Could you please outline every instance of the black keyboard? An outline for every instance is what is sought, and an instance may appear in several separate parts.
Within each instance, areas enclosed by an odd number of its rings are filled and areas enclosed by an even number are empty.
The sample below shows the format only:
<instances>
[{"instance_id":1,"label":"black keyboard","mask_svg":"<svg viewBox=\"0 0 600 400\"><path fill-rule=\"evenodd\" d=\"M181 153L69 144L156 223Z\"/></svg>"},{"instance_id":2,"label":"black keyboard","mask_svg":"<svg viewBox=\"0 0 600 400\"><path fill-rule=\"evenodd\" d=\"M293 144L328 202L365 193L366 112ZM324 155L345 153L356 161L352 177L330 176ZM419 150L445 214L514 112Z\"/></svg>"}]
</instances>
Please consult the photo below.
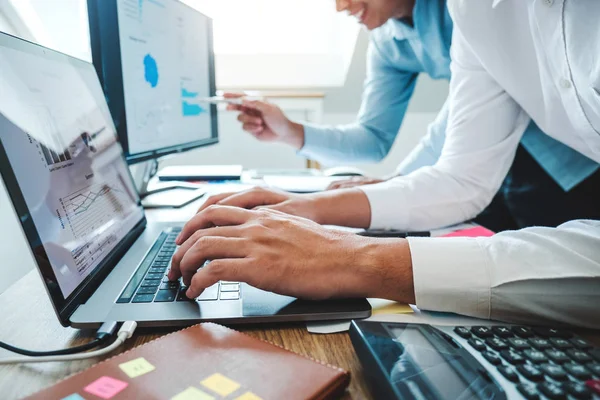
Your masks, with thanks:
<instances>
[{"instance_id":1,"label":"black keyboard","mask_svg":"<svg viewBox=\"0 0 600 400\"><path fill-rule=\"evenodd\" d=\"M188 301L240 300L240 283L222 281L208 288L197 299L188 299L185 294L187 290L181 280L171 281L167 277L172 257L178 248L175 241L181 230L180 228L173 228L161 234L137 269L116 302L121 304L126 303L162 303Z\"/></svg>"},{"instance_id":2,"label":"black keyboard","mask_svg":"<svg viewBox=\"0 0 600 400\"><path fill-rule=\"evenodd\" d=\"M600 399L600 348L594 348L591 344L567 331L549 328L531 328L519 326L476 326L470 327L458 326L453 329L454 333L465 340L473 348L482 355L484 359L501 373L504 378L516 385L518 391L525 399Z\"/></svg>"}]
</instances>

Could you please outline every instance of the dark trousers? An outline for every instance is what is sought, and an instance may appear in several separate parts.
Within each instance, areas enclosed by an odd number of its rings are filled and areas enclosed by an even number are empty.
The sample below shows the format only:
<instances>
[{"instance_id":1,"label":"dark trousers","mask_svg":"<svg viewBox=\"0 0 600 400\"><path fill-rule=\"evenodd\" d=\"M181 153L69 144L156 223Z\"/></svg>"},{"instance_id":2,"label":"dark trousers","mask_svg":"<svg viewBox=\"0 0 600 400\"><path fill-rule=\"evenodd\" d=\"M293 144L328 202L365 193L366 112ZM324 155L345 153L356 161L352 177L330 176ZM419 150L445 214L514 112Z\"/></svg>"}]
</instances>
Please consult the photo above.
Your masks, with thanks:
<instances>
[{"instance_id":1,"label":"dark trousers","mask_svg":"<svg viewBox=\"0 0 600 400\"><path fill-rule=\"evenodd\" d=\"M555 227L570 220L581 219L600 219L600 169L568 192L564 191L541 167L520 144L512 166L501 188L490 205L474 221L496 232L507 230L514 230L534 226L542 226Z\"/></svg>"}]
</instances>

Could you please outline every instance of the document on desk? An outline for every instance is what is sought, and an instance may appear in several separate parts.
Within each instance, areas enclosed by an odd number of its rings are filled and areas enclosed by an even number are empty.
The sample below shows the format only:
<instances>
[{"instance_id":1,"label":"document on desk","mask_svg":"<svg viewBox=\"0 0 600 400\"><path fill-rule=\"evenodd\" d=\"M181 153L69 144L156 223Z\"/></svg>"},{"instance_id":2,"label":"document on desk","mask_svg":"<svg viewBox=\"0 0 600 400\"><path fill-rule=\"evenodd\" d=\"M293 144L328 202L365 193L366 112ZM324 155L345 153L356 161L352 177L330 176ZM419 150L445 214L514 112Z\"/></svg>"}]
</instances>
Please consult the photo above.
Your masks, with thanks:
<instances>
[{"instance_id":1,"label":"document on desk","mask_svg":"<svg viewBox=\"0 0 600 400\"><path fill-rule=\"evenodd\" d=\"M342 177L310 176L280 176L274 175L272 176L265 176L264 181L267 186L295 193L312 193L326 190L329 185L334 182L345 179Z\"/></svg>"}]
</instances>

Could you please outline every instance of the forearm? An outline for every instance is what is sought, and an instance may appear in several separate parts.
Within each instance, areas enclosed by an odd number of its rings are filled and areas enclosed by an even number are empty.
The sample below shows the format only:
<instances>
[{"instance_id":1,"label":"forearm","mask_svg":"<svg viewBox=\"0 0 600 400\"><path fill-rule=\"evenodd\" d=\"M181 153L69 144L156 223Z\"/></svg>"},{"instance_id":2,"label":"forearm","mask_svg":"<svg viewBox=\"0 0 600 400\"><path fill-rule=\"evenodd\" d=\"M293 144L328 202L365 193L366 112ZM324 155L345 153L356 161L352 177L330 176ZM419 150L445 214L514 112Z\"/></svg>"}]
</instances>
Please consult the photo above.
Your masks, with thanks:
<instances>
[{"instance_id":1,"label":"forearm","mask_svg":"<svg viewBox=\"0 0 600 400\"><path fill-rule=\"evenodd\" d=\"M352 188L324 192L310 196L313 203L311 206L315 211L314 221L324 225L335 225L366 229L370 226L371 212L370 205L367 196L359 189Z\"/></svg>"}]
</instances>

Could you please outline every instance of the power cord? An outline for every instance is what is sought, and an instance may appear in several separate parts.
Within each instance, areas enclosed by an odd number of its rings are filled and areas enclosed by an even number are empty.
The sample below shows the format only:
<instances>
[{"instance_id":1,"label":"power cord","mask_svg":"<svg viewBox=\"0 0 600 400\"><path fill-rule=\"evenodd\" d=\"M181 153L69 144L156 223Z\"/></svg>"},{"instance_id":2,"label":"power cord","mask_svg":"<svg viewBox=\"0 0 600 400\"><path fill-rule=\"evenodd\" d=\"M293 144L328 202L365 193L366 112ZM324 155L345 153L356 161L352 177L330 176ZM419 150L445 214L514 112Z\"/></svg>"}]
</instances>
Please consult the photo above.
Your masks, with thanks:
<instances>
[{"instance_id":1,"label":"power cord","mask_svg":"<svg viewBox=\"0 0 600 400\"><path fill-rule=\"evenodd\" d=\"M113 351L119 347L127 340L131 338L137 327L137 323L134 321L127 321L122 325L117 334L117 339L110 345L104 348L94 351L85 353L68 355L55 355L36 357L24 357L0 359L0 365L14 364L19 363L34 363L51 362L74 361L102 356Z\"/></svg>"},{"instance_id":2,"label":"power cord","mask_svg":"<svg viewBox=\"0 0 600 400\"><path fill-rule=\"evenodd\" d=\"M107 322L100 327L96 333L96 338L87 344L70 348L53 351L35 351L22 349L0 341L0 347L12 352L31 357L37 357L74 354L88 351L106 344L116 331L118 326L117 322Z\"/></svg>"}]
</instances>

